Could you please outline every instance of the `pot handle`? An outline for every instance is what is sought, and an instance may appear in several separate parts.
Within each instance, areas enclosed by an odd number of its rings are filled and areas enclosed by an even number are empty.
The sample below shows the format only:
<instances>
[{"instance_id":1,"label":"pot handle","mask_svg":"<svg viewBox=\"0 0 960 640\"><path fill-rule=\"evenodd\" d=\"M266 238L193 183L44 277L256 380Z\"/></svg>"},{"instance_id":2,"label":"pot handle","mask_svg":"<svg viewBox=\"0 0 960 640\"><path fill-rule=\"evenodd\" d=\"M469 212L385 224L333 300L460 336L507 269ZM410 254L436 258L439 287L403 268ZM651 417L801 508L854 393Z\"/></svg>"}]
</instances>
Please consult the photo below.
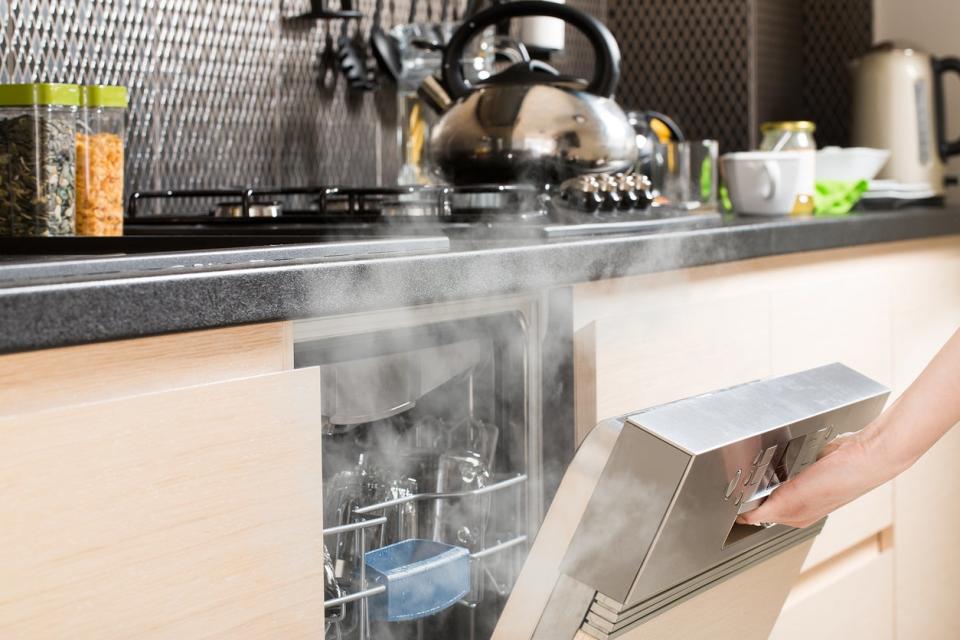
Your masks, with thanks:
<instances>
[{"instance_id":1,"label":"pot handle","mask_svg":"<svg viewBox=\"0 0 960 640\"><path fill-rule=\"evenodd\" d=\"M960 75L960 58L950 57L934 59L935 88L936 100L937 140L941 159L945 161L952 156L960 154L960 139L950 141L946 139L946 101L943 89L943 75L948 72L953 72Z\"/></svg>"},{"instance_id":2,"label":"pot handle","mask_svg":"<svg viewBox=\"0 0 960 640\"><path fill-rule=\"evenodd\" d=\"M494 5L468 18L452 36L446 48L443 60L443 72L444 82L452 99L459 99L472 91L473 87L466 81L460 63L464 49L474 35L499 22L516 17L549 17L558 18L575 27L587 37L595 53L594 75L585 91L604 97L612 97L618 83L620 70L620 50L612 33L596 18L567 5L541 0L519 0Z\"/></svg>"}]
</instances>

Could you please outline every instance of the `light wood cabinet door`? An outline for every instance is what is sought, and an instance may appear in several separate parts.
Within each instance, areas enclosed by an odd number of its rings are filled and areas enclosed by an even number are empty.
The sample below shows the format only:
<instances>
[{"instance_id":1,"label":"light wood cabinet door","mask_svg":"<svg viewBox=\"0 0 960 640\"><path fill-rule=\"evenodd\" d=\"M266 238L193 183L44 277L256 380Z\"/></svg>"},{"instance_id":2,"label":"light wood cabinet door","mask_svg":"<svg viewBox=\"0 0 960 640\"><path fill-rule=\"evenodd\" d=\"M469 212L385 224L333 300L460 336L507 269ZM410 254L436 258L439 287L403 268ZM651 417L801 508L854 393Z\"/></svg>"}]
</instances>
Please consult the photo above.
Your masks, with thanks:
<instances>
[{"instance_id":1,"label":"light wood cabinet door","mask_svg":"<svg viewBox=\"0 0 960 640\"><path fill-rule=\"evenodd\" d=\"M893 590L893 553L889 551L870 557L864 561L854 561L851 566L827 572L836 575L810 576L819 583L794 598L793 593L784 608L771 635L769 640L808 640L813 637L822 640L890 640L894 639ZM801 591L802 583L796 591Z\"/></svg>"},{"instance_id":2,"label":"light wood cabinet door","mask_svg":"<svg viewBox=\"0 0 960 640\"><path fill-rule=\"evenodd\" d=\"M960 637L960 608L956 605L960 590L960 545L957 541L960 522L960 430L955 426L912 467L894 481L895 519L894 526L897 639L952 640ZM891 284L894 291L894 388L897 395L906 389L950 336L960 327L960 241L918 258L899 271Z\"/></svg>"},{"instance_id":3,"label":"light wood cabinet door","mask_svg":"<svg viewBox=\"0 0 960 640\"><path fill-rule=\"evenodd\" d=\"M318 370L306 369L27 414L0 421L0 637L40 639L221 638L323 638L323 592L321 434L317 413L320 388Z\"/></svg>"}]
</instances>

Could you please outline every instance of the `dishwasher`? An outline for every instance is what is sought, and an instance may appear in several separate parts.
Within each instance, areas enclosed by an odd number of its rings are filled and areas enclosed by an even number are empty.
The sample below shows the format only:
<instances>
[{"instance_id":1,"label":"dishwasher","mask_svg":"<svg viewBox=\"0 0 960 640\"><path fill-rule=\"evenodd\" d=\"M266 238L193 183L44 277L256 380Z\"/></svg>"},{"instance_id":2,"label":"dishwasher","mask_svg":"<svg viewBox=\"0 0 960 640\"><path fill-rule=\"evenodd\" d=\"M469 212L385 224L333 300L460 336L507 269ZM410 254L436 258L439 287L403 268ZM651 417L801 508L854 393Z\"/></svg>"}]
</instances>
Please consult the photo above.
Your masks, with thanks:
<instances>
[{"instance_id":1,"label":"dishwasher","mask_svg":"<svg viewBox=\"0 0 960 640\"><path fill-rule=\"evenodd\" d=\"M576 450L555 447L573 434L572 414L549 410L570 389L544 373L546 361L557 358L546 309L538 299L509 298L296 322L294 365L320 368L324 518L326 640L543 640L628 638L647 621L742 572L819 534L823 522L804 529L736 525L736 516L759 505L778 485L802 472L835 436L862 428L882 410L889 390L839 363L746 384L601 421ZM544 469L559 466L564 470L553 483Z\"/></svg>"}]
</instances>

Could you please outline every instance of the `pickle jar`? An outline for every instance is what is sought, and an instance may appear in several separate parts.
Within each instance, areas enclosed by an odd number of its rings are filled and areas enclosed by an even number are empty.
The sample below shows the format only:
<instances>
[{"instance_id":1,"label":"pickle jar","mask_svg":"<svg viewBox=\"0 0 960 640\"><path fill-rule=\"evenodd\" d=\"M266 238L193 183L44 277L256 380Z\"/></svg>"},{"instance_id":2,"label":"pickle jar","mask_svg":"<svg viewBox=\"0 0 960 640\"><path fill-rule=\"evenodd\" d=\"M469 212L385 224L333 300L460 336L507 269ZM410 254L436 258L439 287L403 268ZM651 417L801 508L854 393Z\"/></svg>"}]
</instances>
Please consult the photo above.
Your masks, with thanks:
<instances>
[{"instance_id":1,"label":"pickle jar","mask_svg":"<svg viewBox=\"0 0 960 640\"><path fill-rule=\"evenodd\" d=\"M816 128L815 123L808 121L781 121L777 122L765 122L760 125L763 136L760 146L761 151L816 151L816 143L813 135Z\"/></svg>"},{"instance_id":2,"label":"pickle jar","mask_svg":"<svg viewBox=\"0 0 960 640\"><path fill-rule=\"evenodd\" d=\"M79 236L120 236L123 232L124 198L124 153L126 116L128 97L126 88L121 86L89 85L81 88L81 109L76 141L77 165L77 194L76 231Z\"/></svg>"},{"instance_id":3,"label":"pickle jar","mask_svg":"<svg viewBox=\"0 0 960 640\"><path fill-rule=\"evenodd\" d=\"M76 134L80 89L77 85L44 83L0 85L0 236L69 236L75 233Z\"/></svg>"}]
</instances>

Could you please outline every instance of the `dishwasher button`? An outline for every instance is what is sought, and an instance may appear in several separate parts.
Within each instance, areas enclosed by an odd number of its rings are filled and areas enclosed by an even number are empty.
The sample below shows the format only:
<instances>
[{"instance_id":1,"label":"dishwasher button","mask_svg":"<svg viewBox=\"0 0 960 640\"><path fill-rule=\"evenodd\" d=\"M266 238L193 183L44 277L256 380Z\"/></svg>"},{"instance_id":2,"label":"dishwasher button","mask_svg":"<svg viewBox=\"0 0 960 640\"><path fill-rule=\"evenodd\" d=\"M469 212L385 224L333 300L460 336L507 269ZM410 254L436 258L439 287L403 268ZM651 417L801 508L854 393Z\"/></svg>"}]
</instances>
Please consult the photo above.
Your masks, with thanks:
<instances>
[{"instance_id":1,"label":"dishwasher button","mask_svg":"<svg viewBox=\"0 0 960 640\"><path fill-rule=\"evenodd\" d=\"M730 497L739 485L742 474L742 469L738 468L732 479L730 481L725 491L724 496L725 499L729 499Z\"/></svg>"},{"instance_id":2,"label":"dishwasher button","mask_svg":"<svg viewBox=\"0 0 960 640\"><path fill-rule=\"evenodd\" d=\"M764 465L759 467L754 467L751 471L751 473L746 483L747 486L750 486L758 484L765 473L768 465Z\"/></svg>"}]
</instances>

